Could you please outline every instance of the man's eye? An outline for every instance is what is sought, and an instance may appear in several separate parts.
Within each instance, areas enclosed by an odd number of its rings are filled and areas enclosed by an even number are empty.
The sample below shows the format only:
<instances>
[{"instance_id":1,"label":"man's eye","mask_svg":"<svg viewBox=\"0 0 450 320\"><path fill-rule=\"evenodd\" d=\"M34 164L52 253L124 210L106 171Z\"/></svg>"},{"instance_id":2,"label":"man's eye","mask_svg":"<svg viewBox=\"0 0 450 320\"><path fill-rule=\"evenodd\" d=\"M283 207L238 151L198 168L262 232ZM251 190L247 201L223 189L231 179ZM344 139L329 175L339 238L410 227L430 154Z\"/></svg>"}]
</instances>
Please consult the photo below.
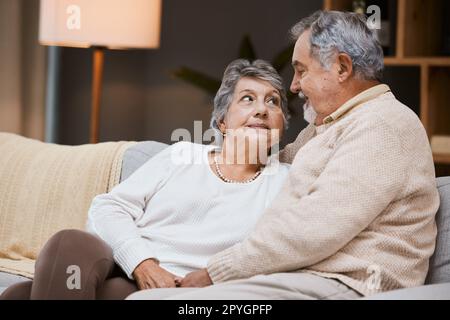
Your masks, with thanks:
<instances>
[{"instance_id":1,"label":"man's eye","mask_svg":"<svg viewBox=\"0 0 450 320\"><path fill-rule=\"evenodd\" d=\"M247 102L252 102L253 100L253 98L252 97L247 95L247 96L242 97L242 99L240 100Z\"/></svg>"}]
</instances>

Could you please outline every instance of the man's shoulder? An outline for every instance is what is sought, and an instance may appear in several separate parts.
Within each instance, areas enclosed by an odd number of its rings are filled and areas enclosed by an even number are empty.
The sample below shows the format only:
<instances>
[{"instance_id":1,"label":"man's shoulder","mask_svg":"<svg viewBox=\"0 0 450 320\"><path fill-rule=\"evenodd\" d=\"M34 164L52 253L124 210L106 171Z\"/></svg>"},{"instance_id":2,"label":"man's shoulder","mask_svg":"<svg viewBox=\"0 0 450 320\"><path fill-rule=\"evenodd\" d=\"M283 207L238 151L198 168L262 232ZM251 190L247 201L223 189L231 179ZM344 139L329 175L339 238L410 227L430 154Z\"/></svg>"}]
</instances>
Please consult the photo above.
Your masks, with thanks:
<instances>
[{"instance_id":1,"label":"man's shoulder","mask_svg":"<svg viewBox=\"0 0 450 320\"><path fill-rule=\"evenodd\" d=\"M422 122L416 113L410 108L398 100L396 98L390 91L374 99L371 100L354 109L349 115L340 121L337 127L341 127L349 130L365 128L369 130L373 130L382 132L388 129L397 135L403 136L408 133L415 132L422 135L425 131Z\"/></svg>"},{"instance_id":2,"label":"man's shoulder","mask_svg":"<svg viewBox=\"0 0 450 320\"><path fill-rule=\"evenodd\" d=\"M421 127L422 125L419 116L410 108L397 99L393 93L388 92L368 102L362 113L362 116L368 118L373 118L375 117L395 128L417 126Z\"/></svg>"},{"instance_id":3,"label":"man's shoulder","mask_svg":"<svg viewBox=\"0 0 450 320\"><path fill-rule=\"evenodd\" d=\"M351 137L354 139L371 137L372 141L377 141L384 142L387 148L388 145L397 145L401 146L403 150L408 150L408 154L416 150L426 151L429 147L428 137L425 129L420 119L413 110L401 102L390 92L388 92L366 103L348 117L341 122L338 127L342 138ZM396 143L388 144L389 141L397 141Z\"/></svg>"}]
</instances>

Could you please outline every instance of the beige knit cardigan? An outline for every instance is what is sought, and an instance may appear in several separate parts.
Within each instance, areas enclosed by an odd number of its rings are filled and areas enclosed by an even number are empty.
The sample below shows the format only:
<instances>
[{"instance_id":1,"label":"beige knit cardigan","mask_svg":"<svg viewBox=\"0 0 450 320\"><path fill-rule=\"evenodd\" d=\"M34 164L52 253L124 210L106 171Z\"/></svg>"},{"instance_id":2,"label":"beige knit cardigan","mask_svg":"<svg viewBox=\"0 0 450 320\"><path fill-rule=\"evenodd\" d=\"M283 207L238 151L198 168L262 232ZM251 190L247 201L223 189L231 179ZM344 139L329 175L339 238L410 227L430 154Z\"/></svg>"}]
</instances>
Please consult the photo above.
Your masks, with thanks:
<instances>
[{"instance_id":1,"label":"beige knit cardigan","mask_svg":"<svg viewBox=\"0 0 450 320\"><path fill-rule=\"evenodd\" d=\"M439 206L439 199L432 156L427 135L419 119L410 109L399 102L385 85L379 85L358 95L325 120L325 124L318 127L311 125L302 131L294 143L287 146L281 155L282 160L293 163L286 183L248 238L241 243L215 255L208 263L208 272L215 283L257 275L281 272L310 272L324 277L337 279L364 295L400 288L422 285L427 274L429 259L435 249L436 227L434 218Z\"/></svg>"}]
</instances>

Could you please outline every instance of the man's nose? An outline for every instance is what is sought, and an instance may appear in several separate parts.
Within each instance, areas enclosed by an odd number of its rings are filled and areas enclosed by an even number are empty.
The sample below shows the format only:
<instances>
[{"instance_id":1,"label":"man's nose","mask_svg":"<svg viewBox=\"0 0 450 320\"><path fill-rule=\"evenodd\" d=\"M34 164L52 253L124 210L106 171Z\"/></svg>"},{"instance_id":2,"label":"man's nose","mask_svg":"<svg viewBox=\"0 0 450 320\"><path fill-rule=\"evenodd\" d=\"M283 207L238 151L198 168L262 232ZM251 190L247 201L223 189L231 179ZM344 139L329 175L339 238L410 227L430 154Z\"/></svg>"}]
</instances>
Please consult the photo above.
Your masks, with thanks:
<instances>
[{"instance_id":1,"label":"man's nose","mask_svg":"<svg viewBox=\"0 0 450 320\"><path fill-rule=\"evenodd\" d=\"M295 94L298 94L301 90L300 82L297 76L294 76L290 86L290 91Z\"/></svg>"}]
</instances>

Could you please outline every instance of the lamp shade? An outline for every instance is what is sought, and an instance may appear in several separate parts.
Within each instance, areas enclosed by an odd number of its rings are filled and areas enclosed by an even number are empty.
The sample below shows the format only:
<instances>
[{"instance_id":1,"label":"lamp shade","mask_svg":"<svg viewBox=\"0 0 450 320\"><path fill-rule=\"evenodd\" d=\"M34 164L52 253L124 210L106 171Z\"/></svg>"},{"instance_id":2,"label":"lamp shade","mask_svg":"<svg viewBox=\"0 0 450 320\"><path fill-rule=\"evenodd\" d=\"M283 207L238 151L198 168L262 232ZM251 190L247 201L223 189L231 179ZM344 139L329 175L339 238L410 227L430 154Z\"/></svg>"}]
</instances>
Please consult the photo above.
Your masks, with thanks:
<instances>
[{"instance_id":1,"label":"lamp shade","mask_svg":"<svg viewBox=\"0 0 450 320\"><path fill-rule=\"evenodd\" d=\"M41 0L40 9L39 42L45 45L50 45L76 47L83 47L98 46L113 49L140 48L159 48L160 36L160 29L162 0Z\"/></svg>"}]
</instances>

